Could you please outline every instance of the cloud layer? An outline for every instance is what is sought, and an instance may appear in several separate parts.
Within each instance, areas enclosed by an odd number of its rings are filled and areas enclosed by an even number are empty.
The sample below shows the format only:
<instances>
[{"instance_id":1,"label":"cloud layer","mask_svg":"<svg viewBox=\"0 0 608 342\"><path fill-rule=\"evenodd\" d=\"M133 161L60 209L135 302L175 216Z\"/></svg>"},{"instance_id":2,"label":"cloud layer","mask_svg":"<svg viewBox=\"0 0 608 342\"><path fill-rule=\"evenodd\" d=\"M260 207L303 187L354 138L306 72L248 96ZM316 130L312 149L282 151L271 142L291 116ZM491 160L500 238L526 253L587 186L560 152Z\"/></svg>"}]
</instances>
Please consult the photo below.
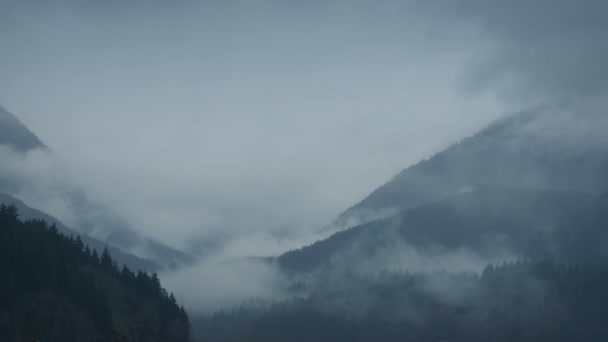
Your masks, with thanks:
<instances>
[{"instance_id":1,"label":"cloud layer","mask_svg":"<svg viewBox=\"0 0 608 342\"><path fill-rule=\"evenodd\" d=\"M180 2L174 5L138 2L127 5L113 3L95 6L87 2L58 1L51 4L7 3L0 40L5 52L0 63L0 100L28 124L52 149L70 171L69 181L85 188L89 196L111 207L142 231L175 246L187 247L188 242L211 235L254 230L272 231L315 230L404 167L479 128L502 113L490 96L468 96L459 90L463 65L478 48L468 35L468 28L443 31L417 15L423 12L390 2L377 7L362 3L351 5L341 2L299 4L286 1L208 3Z\"/></svg>"},{"instance_id":2,"label":"cloud layer","mask_svg":"<svg viewBox=\"0 0 608 342\"><path fill-rule=\"evenodd\" d=\"M239 257L273 255L320 238L316 231L403 168L478 130L504 113L540 107L604 114L608 87L607 2L600 0L569 1L565 0L511 1L464 0L447 2L407 1L292 1L286 0L242 1L30 1L0 0L0 103L18 116L54 151L52 155L36 153L16 157L10 151L0 151L2 173L30 185L19 193L24 200L68 222L76 222L77 209L58 194L75 191L101 203L142 233L181 248L214 254L201 264L162 278L179 293L200 292L209 296L194 297L214 308L245 297L267 295L278 279L272 270L255 263L232 261ZM479 266L480 261L465 253L454 261L463 267ZM251 281L244 288L237 286L244 277Z\"/></svg>"}]
</instances>

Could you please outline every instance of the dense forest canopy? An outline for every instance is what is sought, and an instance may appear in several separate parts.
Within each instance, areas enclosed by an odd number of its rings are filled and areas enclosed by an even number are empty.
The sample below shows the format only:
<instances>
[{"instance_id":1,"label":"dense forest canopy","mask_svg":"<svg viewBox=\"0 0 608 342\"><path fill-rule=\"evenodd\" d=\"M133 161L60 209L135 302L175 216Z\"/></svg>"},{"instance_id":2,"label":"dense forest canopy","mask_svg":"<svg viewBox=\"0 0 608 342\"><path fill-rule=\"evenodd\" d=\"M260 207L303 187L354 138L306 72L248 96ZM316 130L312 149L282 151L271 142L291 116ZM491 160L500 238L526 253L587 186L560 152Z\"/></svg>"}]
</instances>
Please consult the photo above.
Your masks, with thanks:
<instances>
[{"instance_id":1,"label":"dense forest canopy","mask_svg":"<svg viewBox=\"0 0 608 342\"><path fill-rule=\"evenodd\" d=\"M608 168L608 142L605 137L584 138L579 131L592 132L588 126L594 123L603 128L604 118L590 116L582 128L571 115L572 126L560 127L568 138L537 128L554 119L547 114L523 113L506 119L405 170L339 217L332 227L342 229L326 238L266 260L281 269L288 282L282 290L283 299L248 303L237 309L223 310L211 315L193 317L194 334L212 341L494 341L597 341L608 339L608 297L604 294L608 283L608 185L606 175Z\"/></svg>"},{"instance_id":2,"label":"dense forest canopy","mask_svg":"<svg viewBox=\"0 0 608 342\"><path fill-rule=\"evenodd\" d=\"M439 254L449 255L465 251L484 260L512 258L551 258L570 261L591 261L608 259L606 245L608 241L608 197L568 190L506 188L484 188L465 192L399 212L395 215L356 226L332 235L328 238L286 253L276 258L279 265L288 272L308 272L324 268L340 268L361 269L364 264L387 253L407 266L407 251L428 259ZM377 267L387 267L388 260L383 263L376 263Z\"/></svg>"},{"instance_id":3,"label":"dense forest canopy","mask_svg":"<svg viewBox=\"0 0 608 342\"><path fill-rule=\"evenodd\" d=\"M79 236L85 245L88 245L91 250L96 249L100 254L106 247L115 261L120 265L125 264L131 269L149 271L149 272L156 271L162 268L159 263L149 259L135 256L119 248L84 233L80 230L76 230L63 224L60 220L39 210L33 208L17 198L8 194L0 192L0 203L7 205L11 204L17 207L21 221L32 220L43 220L50 224L54 224L58 231L64 235L68 236L70 235Z\"/></svg>"},{"instance_id":4,"label":"dense forest canopy","mask_svg":"<svg viewBox=\"0 0 608 342\"><path fill-rule=\"evenodd\" d=\"M307 298L293 299L256 307L248 306L199 319L193 323L209 341L443 341L601 341L608 340L608 326L605 321L608 314L608 263L591 263L569 264L545 259L534 261L520 261L488 266L480 275L469 273L412 273L406 272L370 274L363 276L350 275L315 286Z\"/></svg>"},{"instance_id":5,"label":"dense forest canopy","mask_svg":"<svg viewBox=\"0 0 608 342\"><path fill-rule=\"evenodd\" d=\"M179 305L172 293L168 293L161 285L157 274L140 271L132 271L126 266L119 267L106 248L101 254L83 243L79 236L66 236L60 233L54 225L49 226L42 220L20 221L16 206L1 204L0 212L0 340L5 341L189 341L189 320L184 308Z\"/></svg>"}]
</instances>

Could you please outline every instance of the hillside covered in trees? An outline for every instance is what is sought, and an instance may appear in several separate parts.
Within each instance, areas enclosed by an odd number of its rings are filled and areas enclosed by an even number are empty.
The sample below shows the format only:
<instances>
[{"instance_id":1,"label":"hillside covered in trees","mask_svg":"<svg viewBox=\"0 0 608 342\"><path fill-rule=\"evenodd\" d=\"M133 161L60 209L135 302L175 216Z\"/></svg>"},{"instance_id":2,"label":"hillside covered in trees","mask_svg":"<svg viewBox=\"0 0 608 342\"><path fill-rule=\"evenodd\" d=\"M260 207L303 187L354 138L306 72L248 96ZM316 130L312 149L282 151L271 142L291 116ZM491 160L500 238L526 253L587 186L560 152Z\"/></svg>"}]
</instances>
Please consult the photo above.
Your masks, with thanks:
<instances>
[{"instance_id":1,"label":"hillside covered in trees","mask_svg":"<svg viewBox=\"0 0 608 342\"><path fill-rule=\"evenodd\" d=\"M71 223L72 227L68 227L57 218L36 208L31 207L19 198L24 193L30 193L45 197L49 195L41 189L32 186L32 180L22 178L23 172L15 171L15 160L26 160L30 153L40 152L39 156L48 161L55 159L55 154L15 115L0 106L0 158L8 168L0 167L0 203L13 204L18 208L22 217L26 219L43 219L50 224L54 223L59 231L67 235L78 234L87 245L100 251L106 246L114 258L132 268L150 271L158 271L177 268L194 262L196 258L188 253L171 247L163 242L137 232L123 217L88 195L81 189L73 188L69 189L62 185L57 187L58 193L54 194L53 198L61 197L64 202L75 214Z\"/></svg>"},{"instance_id":2,"label":"hillside covered in trees","mask_svg":"<svg viewBox=\"0 0 608 342\"><path fill-rule=\"evenodd\" d=\"M501 260L507 258L550 258L572 262L582 262L608 259L606 222L608 224L608 194L597 195L571 191L546 189L534 190L511 188L486 188L461 193L447 198L406 210L387 218L372 221L337 233L326 239L284 254L275 259L281 268L289 272L309 272L321 269L331 271L337 268L355 270L374 260L373 267L387 266L386 257L407 261L408 253L425 258L461 254L465 251L484 260Z\"/></svg>"},{"instance_id":3,"label":"hillside covered in trees","mask_svg":"<svg viewBox=\"0 0 608 342\"><path fill-rule=\"evenodd\" d=\"M133 271L124 266L120 268L106 249L101 255L84 244L80 238L61 234L54 225L50 226L43 220L20 221L16 206L0 205L0 341L189 341L189 321L185 311L161 285L157 275L139 271Z\"/></svg>"},{"instance_id":4,"label":"hillside covered in trees","mask_svg":"<svg viewBox=\"0 0 608 342\"><path fill-rule=\"evenodd\" d=\"M78 235L86 246L87 244L92 251L94 249L100 252L106 247L115 261L120 265L126 264L129 268L152 272L162 269L161 265L154 260L139 257L126 252L119 248L86 234L81 231L77 231L67 226L56 218L50 215L29 206L24 202L13 196L0 192L0 203L7 205L14 205L18 210L21 221L32 220L43 220L49 224L55 225L59 233L67 236L72 235Z\"/></svg>"},{"instance_id":5,"label":"hillside covered in trees","mask_svg":"<svg viewBox=\"0 0 608 342\"><path fill-rule=\"evenodd\" d=\"M531 190L547 189L599 194L608 190L608 180L605 176L608 169L608 139L602 130L608 123L604 113L585 113L582 120L575 114L567 114L544 111L532 111L511 115L495 122L479 132L403 170L339 216L330 226L338 230L348 228L457 195L466 191L487 188L511 188Z\"/></svg>"},{"instance_id":6,"label":"hillside covered in trees","mask_svg":"<svg viewBox=\"0 0 608 342\"><path fill-rule=\"evenodd\" d=\"M441 272L411 273L406 271L390 273L382 272L362 276L352 275L329 278L315 286L308 296L282 301L263 307L246 307L228 312L220 312L194 323L200 327L202 335L213 341L473 341L608 341L608 326L605 319L608 315L608 263L565 264L546 259L534 261L520 261L487 266L481 274L469 273L456 274Z\"/></svg>"},{"instance_id":7,"label":"hillside covered in trees","mask_svg":"<svg viewBox=\"0 0 608 342\"><path fill-rule=\"evenodd\" d=\"M286 281L278 291L283 296L267 301L244 303L241 308L221 311L205 317L193 317L193 333L213 341L476 341L608 341L608 298L605 290L608 285L608 185L606 175L608 168L608 140L594 128L607 126L604 117L590 116L580 124L572 117L561 118L558 129L546 130L556 117L532 113L525 113L507 118L405 170L340 216L332 225L337 231L328 237L264 261L279 268Z\"/></svg>"}]
</instances>

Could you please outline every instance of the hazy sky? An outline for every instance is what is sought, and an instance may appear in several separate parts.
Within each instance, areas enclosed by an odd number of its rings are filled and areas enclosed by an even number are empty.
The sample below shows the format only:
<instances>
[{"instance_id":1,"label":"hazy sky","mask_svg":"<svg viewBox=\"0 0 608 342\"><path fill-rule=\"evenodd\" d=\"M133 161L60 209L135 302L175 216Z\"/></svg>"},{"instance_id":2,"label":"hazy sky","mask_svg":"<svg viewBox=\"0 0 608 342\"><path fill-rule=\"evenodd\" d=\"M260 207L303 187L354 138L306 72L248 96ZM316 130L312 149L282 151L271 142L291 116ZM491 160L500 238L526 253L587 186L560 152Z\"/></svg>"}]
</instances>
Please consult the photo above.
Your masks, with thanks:
<instances>
[{"instance_id":1,"label":"hazy sky","mask_svg":"<svg viewBox=\"0 0 608 342\"><path fill-rule=\"evenodd\" d=\"M41 170L54 182L76 186L124 216L134 227L175 246L185 247L190 240L218 232L307 231L321 227L403 168L476 131L504 113L551 102L571 103L601 97L608 87L606 1L439 1L432 4L424 1L36 1L0 0L0 103L30 127L54 151L52 166L42 163ZM59 206L48 204L46 209L61 214Z\"/></svg>"}]
</instances>

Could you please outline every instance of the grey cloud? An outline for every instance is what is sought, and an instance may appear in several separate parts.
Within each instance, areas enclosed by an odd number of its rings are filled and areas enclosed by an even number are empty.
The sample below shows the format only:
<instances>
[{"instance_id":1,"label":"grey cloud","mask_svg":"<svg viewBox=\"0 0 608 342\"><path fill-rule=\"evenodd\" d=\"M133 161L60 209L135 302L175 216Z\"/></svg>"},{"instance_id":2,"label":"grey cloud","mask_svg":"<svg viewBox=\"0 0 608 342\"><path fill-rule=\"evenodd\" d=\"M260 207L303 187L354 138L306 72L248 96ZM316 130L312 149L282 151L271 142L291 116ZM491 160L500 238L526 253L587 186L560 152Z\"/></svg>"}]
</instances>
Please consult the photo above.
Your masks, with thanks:
<instances>
[{"instance_id":1,"label":"grey cloud","mask_svg":"<svg viewBox=\"0 0 608 342\"><path fill-rule=\"evenodd\" d=\"M605 19L608 12L608 2L597 0L571 1L565 0L517 1L492 1L464 0L448 4L457 18L478 23L480 30L480 39L489 43L489 50L477 58L480 63L472 68L471 84L480 87L499 85L509 99L525 98L526 101L538 101L539 96L549 102L569 102L604 96L608 88L608 46L604 43L608 28L608 23Z\"/></svg>"},{"instance_id":2,"label":"grey cloud","mask_svg":"<svg viewBox=\"0 0 608 342\"><path fill-rule=\"evenodd\" d=\"M87 2L60 2L31 5L16 4L5 24L11 28L0 33L4 53L0 63L0 101L23 120L52 149L59 164L69 170L63 183L76 184L143 232L187 249L187 242L226 232L316 230L400 169L479 128L502 113L491 97L463 97L458 88L459 69L468 54L451 49L467 42L465 34L453 34L454 42L444 45L428 41L430 26L395 3L377 7L363 4L269 1L255 3L243 2L181 2L177 5L135 2L126 7L109 2L102 8L82 7Z\"/></svg>"},{"instance_id":3,"label":"grey cloud","mask_svg":"<svg viewBox=\"0 0 608 342\"><path fill-rule=\"evenodd\" d=\"M511 109L557 102L578 103L569 108L575 112L581 99L599 113L606 105L598 100L607 90L605 1L464 1L436 3L417 1L262 1L210 2L115 1L0 1L0 102L28 125L53 150L53 157L28 158L8 171L31 182L30 199L37 199L36 189L47 193L38 205L69 223L73 208L47 194L76 188L105 205L142 233L183 248L210 237L223 241L224 256L166 280L178 288L181 280L195 280L223 269L237 247L251 255L269 255L319 237L314 232L400 170L474 132ZM462 263L477 262L476 256L462 254ZM260 293L265 293L269 278L260 282Z\"/></svg>"}]
</instances>

